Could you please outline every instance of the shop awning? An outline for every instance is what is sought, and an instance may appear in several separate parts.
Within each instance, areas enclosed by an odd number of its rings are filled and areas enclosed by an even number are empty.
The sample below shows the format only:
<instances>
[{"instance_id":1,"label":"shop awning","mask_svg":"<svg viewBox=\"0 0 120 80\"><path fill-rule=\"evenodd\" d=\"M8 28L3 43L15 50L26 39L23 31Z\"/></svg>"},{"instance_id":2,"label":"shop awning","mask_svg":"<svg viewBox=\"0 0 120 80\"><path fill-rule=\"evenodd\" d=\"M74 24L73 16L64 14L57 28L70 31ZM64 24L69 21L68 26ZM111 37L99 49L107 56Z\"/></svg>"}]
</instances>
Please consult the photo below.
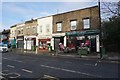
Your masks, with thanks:
<instances>
[{"instance_id":1,"label":"shop awning","mask_svg":"<svg viewBox=\"0 0 120 80\"><path fill-rule=\"evenodd\" d=\"M99 30L86 30L84 31L76 31L70 32L66 32L66 36L84 36L95 35L99 34Z\"/></svg>"}]
</instances>

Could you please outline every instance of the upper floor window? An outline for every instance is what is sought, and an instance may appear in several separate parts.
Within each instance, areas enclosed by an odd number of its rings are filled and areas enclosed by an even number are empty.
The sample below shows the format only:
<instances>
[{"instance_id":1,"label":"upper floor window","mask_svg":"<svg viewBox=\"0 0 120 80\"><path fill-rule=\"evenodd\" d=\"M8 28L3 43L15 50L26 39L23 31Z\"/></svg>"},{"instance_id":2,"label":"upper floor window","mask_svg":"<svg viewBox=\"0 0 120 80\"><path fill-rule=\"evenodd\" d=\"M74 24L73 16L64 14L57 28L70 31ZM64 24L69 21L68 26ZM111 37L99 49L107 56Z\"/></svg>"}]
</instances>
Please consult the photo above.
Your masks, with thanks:
<instances>
[{"instance_id":1,"label":"upper floor window","mask_svg":"<svg viewBox=\"0 0 120 80\"><path fill-rule=\"evenodd\" d=\"M15 36L16 34L16 29L15 31Z\"/></svg>"},{"instance_id":2,"label":"upper floor window","mask_svg":"<svg viewBox=\"0 0 120 80\"><path fill-rule=\"evenodd\" d=\"M40 27L40 31L42 34L42 24Z\"/></svg>"},{"instance_id":3,"label":"upper floor window","mask_svg":"<svg viewBox=\"0 0 120 80\"><path fill-rule=\"evenodd\" d=\"M36 28L37 27L33 26L33 34L36 33Z\"/></svg>"},{"instance_id":4,"label":"upper floor window","mask_svg":"<svg viewBox=\"0 0 120 80\"><path fill-rule=\"evenodd\" d=\"M87 19L83 19L83 28L85 29L89 29L90 27L90 19L88 17Z\"/></svg>"},{"instance_id":5,"label":"upper floor window","mask_svg":"<svg viewBox=\"0 0 120 80\"><path fill-rule=\"evenodd\" d=\"M71 30L76 30L77 26L77 21L75 20L70 22L71 24Z\"/></svg>"},{"instance_id":6,"label":"upper floor window","mask_svg":"<svg viewBox=\"0 0 120 80\"><path fill-rule=\"evenodd\" d=\"M20 30L18 30L18 34L20 34Z\"/></svg>"},{"instance_id":7,"label":"upper floor window","mask_svg":"<svg viewBox=\"0 0 120 80\"><path fill-rule=\"evenodd\" d=\"M11 33L11 36L15 35L14 34L13 30Z\"/></svg>"},{"instance_id":8,"label":"upper floor window","mask_svg":"<svg viewBox=\"0 0 120 80\"><path fill-rule=\"evenodd\" d=\"M58 22L60 23L57 23L57 31L62 31L62 22Z\"/></svg>"},{"instance_id":9,"label":"upper floor window","mask_svg":"<svg viewBox=\"0 0 120 80\"><path fill-rule=\"evenodd\" d=\"M46 32L47 32L51 31L49 29L49 24L47 24L46 27Z\"/></svg>"},{"instance_id":10,"label":"upper floor window","mask_svg":"<svg viewBox=\"0 0 120 80\"><path fill-rule=\"evenodd\" d=\"M30 27L29 28L28 26L26 31L28 36L30 33Z\"/></svg>"},{"instance_id":11,"label":"upper floor window","mask_svg":"<svg viewBox=\"0 0 120 80\"><path fill-rule=\"evenodd\" d=\"M23 34L23 29L21 29L21 34Z\"/></svg>"}]
</instances>

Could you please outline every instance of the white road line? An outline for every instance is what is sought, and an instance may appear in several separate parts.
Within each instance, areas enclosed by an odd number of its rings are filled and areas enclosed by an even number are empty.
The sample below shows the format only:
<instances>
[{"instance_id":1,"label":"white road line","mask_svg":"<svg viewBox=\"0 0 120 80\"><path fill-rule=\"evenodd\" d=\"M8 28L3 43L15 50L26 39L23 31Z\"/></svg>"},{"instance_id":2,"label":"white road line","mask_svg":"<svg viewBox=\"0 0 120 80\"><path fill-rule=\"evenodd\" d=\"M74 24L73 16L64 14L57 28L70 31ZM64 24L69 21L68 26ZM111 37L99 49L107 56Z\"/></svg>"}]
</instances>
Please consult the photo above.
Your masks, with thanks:
<instances>
[{"instance_id":1,"label":"white road line","mask_svg":"<svg viewBox=\"0 0 120 80\"><path fill-rule=\"evenodd\" d=\"M23 62L19 60L14 60L3 57L3 59L14 61L19 62Z\"/></svg>"},{"instance_id":2,"label":"white road line","mask_svg":"<svg viewBox=\"0 0 120 80\"><path fill-rule=\"evenodd\" d=\"M55 77L47 75L42 76L45 78L52 78L57 79Z\"/></svg>"},{"instance_id":3,"label":"white road line","mask_svg":"<svg viewBox=\"0 0 120 80\"><path fill-rule=\"evenodd\" d=\"M2 64L1 62L0 64Z\"/></svg>"},{"instance_id":4,"label":"white road line","mask_svg":"<svg viewBox=\"0 0 120 80\"><path fill-rule=\"evenodd\" d=\"M26 69L23 69L21 70L29 73L32 73L32 71Z\"/></svg>"},{"instance_id":5,"label":"white road line","mask_svg":"<svg viewBox=\"0 0 120 80\"><path fill-rule=\"evenodd\" d=\"M54 69L65 71L75 73L81 74L93 77L100 77L101 79L102 76L93 75L88 73L81 72L72 70L60 68L49 66L43 65L39 65L42 67L44 67Z\"/></svg>"},{"instance_id":6,"label":"white road line","mask_svg":"<svg viewBox=\"0 0 120 80\"><path fill-rule=\"evenodd\" d=\"M11 68L15 68L15 66L10 65L6 65Z\"/></svg>"},{"instance_id":7,"label":"white road line","mask_svg":"<svg viewBox=\"0 0 120 80\"><path fill-rule=\"evenodd\" d=\"M0 79L3 79L5 77L0 76Z\"/></svg>"}]
</instances>

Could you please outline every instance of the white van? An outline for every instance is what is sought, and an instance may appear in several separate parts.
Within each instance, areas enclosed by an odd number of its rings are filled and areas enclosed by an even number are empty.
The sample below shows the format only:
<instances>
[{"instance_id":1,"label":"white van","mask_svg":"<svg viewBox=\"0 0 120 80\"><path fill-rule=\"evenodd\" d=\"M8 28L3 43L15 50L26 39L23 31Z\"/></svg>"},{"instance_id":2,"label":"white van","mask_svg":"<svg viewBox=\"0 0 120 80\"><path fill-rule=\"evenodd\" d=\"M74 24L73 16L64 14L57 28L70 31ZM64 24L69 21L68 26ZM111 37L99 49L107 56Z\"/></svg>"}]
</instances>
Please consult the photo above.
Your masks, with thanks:
<instances>
[{"instance_id":1,"label":"white van","mask_svg":"<svg viewBox=\"0 0 120 80\"><path fill-rule=\"evenodd\" d=\"M8 48L6 44L0 44L0 52L8 52Z\"/></svg>"}]
</instances>

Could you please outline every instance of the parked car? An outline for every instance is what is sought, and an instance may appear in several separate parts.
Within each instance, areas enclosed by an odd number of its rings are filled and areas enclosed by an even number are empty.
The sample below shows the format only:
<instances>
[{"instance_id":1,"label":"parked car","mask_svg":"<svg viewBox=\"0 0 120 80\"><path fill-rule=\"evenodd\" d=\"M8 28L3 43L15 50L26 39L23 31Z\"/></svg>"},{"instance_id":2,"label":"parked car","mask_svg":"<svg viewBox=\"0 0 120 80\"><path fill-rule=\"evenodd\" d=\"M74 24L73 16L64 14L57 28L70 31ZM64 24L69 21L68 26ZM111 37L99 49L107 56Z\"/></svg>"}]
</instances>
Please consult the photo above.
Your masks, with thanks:
<instances>
[{"instance_id":1,"label":"parked car","mask_svg":"<svg viewBox=\"0 0 120 80\"><path fill-rule=\"evenodd\" d=\"M6 44L0 44L0 52L8 52L8 48Z\"/></svg>"}]
</instances>

